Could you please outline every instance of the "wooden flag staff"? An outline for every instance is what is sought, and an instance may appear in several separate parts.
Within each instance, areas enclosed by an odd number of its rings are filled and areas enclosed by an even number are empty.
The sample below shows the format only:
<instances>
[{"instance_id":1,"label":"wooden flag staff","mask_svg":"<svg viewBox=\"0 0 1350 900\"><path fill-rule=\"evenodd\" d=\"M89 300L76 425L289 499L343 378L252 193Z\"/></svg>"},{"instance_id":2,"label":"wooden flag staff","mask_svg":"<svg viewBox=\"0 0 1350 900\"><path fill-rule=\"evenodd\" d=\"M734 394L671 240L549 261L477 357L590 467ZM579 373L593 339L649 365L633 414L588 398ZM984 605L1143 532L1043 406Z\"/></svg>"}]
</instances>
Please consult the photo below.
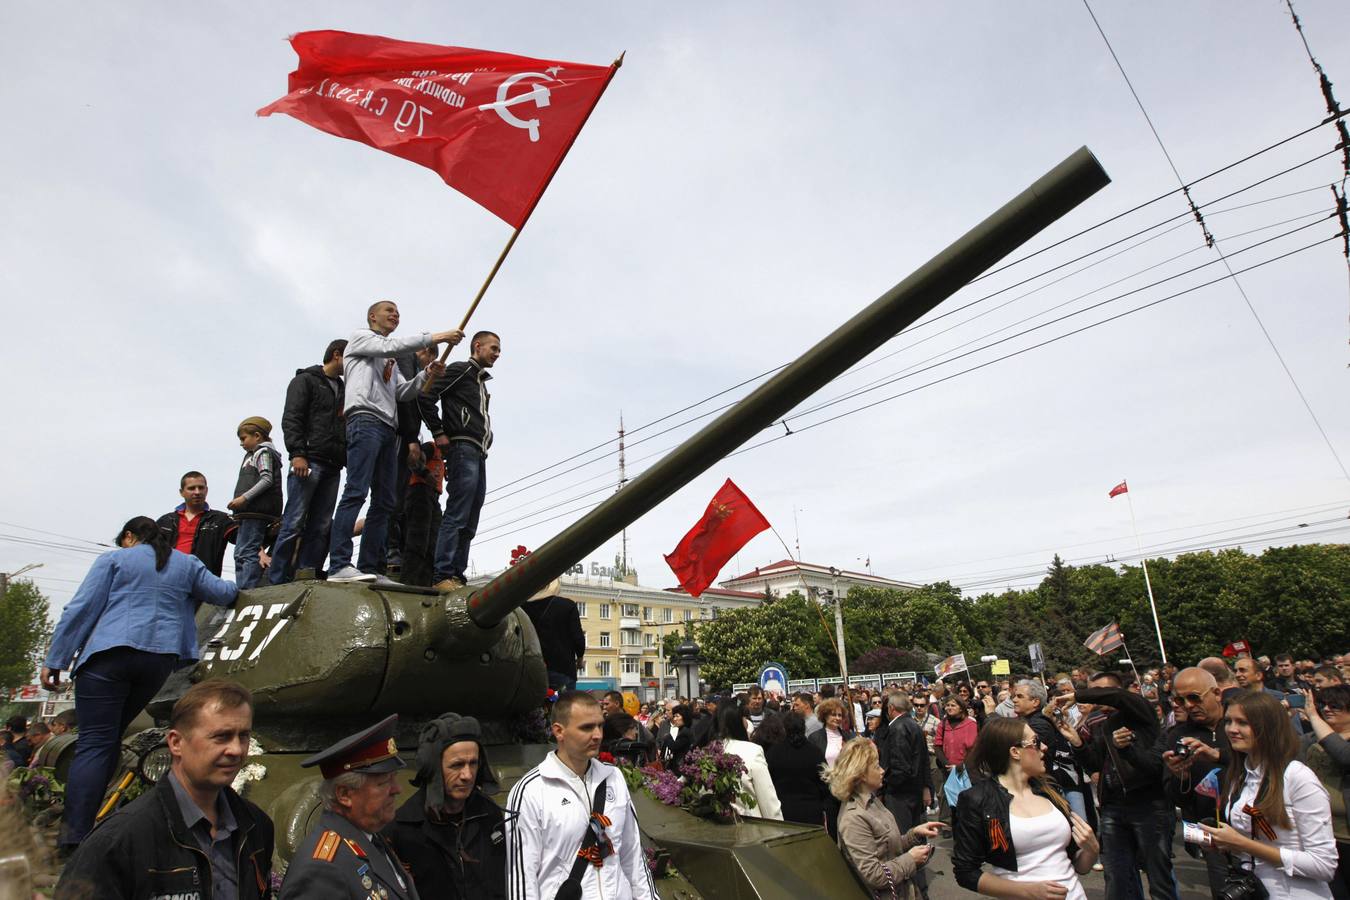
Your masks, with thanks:
<instances>
[{"instance_id":1,"label":"wooden flag staff","mask_svg":"<svg viewBox=\"0 0 1350 900\"><path fill-rule=\"evenodd\" d=\"M611 66L609 74L586 115L573 133L552 171L544 182L535 198L534 202L513 232L463 317L458 329L463 332L516 241L567 154L603 95L615 73L622 65L625 53L621 53ZM448 343L439 358L442 364L446 361L453 346ZM433 383L429 378L422 387L423 393L431 394L433 390Z\"/></svg>"}]
</instances>

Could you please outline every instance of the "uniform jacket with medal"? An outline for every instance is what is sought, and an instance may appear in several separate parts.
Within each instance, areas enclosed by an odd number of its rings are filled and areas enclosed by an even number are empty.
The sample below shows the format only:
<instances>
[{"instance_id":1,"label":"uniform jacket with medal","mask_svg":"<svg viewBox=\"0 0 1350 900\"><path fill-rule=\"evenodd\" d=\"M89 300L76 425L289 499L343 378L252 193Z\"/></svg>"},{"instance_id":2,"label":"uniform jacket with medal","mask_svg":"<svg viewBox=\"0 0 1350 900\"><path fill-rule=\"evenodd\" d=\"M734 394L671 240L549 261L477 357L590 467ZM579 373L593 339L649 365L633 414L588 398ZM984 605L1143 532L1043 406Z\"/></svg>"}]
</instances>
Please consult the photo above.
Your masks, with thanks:
<instances>
[{"instance_id":1,"label":"uniform jacket with medal","mask_svg":"<svg viewBox=\"0 0 1350 900\"><path fill-rule=\"evenodd\" d=\"M279 896L285 900L420 900L411 876L392 853L377 847L366 833L341 815L325 809L313 830L297 850L286 873ZM381 838L380 845L386 849L387 845Z\"/></svg>"},{"instance_id":2,"label":"uniform jacket with medal","mask_svg":"<svg viewBox=\"0 0 1350 900\"><path fill-rule=\"evenodd\" d=\"M166 776L155 787L96 826L67 864L55 892L56 899L75 898L98 900L157 900L170 897L185 900L211 900L211 863L186 827L171 783ZM240 900L269 900L272 896L270 882L274 832L271 820L255 805L239 797L231 788L222 791L239 828L233 840L237 863L237 889Z\"/></svg>"},{"instance_id":3,"label":"uniform jacket with medal","mask_svg":"<svg viewBox=\"0 0 1350 900\"><path fill-rule=\"evenodd\" d=\"M529 772L511 790L507 804L507 893L511 900L552 900L571 870L591 818L591 808L597 786L604 783L606 802L603 815L610 821L605 831L615 851L603 859L601 868L587 865L581 884L583 900L658 900L640 841L639 829L625 780L617 768L592 759L584 780L568 769L553 751L536 767Z\"/></svg>"}]
</instances>

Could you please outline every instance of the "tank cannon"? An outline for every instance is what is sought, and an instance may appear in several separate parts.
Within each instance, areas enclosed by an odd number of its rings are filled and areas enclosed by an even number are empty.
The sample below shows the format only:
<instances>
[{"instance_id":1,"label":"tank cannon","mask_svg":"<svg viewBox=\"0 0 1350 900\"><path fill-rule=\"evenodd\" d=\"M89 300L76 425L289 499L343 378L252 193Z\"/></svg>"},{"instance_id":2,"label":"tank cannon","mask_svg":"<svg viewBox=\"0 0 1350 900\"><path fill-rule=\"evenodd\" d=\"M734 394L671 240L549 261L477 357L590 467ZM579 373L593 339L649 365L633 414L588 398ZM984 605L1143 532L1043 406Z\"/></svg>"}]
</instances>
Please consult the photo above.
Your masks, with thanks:
<instances>
[{"instance_id":1,"label":"tank cannon","mask_svg":"<svg viewBox=\"0 0 1350 900\"><path fill-rule=\"evenodd\" d=\"M517 564L484 585L446 594L420 589L308 581L244 592L223 622L198 620L206 644L201 662L165 687L149 708L162 721L189 679L232 678L252 689L256 701L254 729L266 753L257 760L268 772L248 793L278 822L278 853L285 859L307 827L314 806L313 775L298 770L298 759L393 711L401 714L400 748L413 748L418 722L451 710L483 719L495 766L508 784L539 760L544 748L520 746L509 733L509 719L539 706L547 688L538 638L520 605L585 556L946 299L1027 240L1110 182L1089 150L1083 147L631 482ZM658 838L682 869L715 871L731 896L738 896L735 871L747 882L795 871L790 858L802 858L803 827L755 822L753 840L721 831L723 863L708 863L711 838L703 826L684 828L663 810L649 817L662 822ZM747 862L750 855L768 853L778 838L784 847L779 867ZM809 874L791 881L797 896L811 896ZM693 834L682 856L674 853L685 833Z\"/></svg>"}]
</instances>

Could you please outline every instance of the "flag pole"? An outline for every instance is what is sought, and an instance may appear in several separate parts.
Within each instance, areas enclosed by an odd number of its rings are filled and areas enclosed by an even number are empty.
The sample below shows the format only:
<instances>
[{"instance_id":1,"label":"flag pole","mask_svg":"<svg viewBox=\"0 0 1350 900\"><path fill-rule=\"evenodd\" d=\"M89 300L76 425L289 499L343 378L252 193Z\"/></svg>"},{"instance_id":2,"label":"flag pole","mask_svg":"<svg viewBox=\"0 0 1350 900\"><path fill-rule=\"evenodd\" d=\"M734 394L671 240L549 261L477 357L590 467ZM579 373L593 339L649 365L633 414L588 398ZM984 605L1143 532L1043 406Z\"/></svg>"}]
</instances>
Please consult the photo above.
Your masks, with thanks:
<instances>
[{"instance_id":1,"label":"flag pole","mask_svg":"<svg viewBox=\"0 0 1350 900\"><path fill-rule=\"evenodd\" d=\"M480 289L463 317L458 330L462 331L467 327L468 323L529 219L560 166L603 95L614 75L623 63L625 51L612 64L608 74L595 99L559 156L556 164L543 183L520 222L515 228ZM447 344L440 357L440 362L444 363L450 354L451 346ZM423 386L423 393L432 393L432 383L429 379Z\"/></svg>"},{"instance_id":2,"label":"flag pole","mask_svg":"<svg viewBox=\"0 0 1350 900\"><path fill-rule=\"evenodd\" d=\"M1126 653L1135 677L1136 681L1142 692L1142 681L1140 677L1132 654L1129 650L1122 631L1121 634L1121 644Z\"/></svg>"},{"instance_id":3,"label":"flag pole","mask_svg":"<svg viewBox=\"0 0 1350 900\"><path fill-rule=\"evenodd\" d=\"M1132 528L1135 538L1143 569L1149 602L1161 653L1163 666L1167 664L1166 652L1150 578L1147 565L1147 561L1143 552L1128 485L1126 480L1127 488L1125 492L1130 513Z\"/></svg>"}]
</instances>

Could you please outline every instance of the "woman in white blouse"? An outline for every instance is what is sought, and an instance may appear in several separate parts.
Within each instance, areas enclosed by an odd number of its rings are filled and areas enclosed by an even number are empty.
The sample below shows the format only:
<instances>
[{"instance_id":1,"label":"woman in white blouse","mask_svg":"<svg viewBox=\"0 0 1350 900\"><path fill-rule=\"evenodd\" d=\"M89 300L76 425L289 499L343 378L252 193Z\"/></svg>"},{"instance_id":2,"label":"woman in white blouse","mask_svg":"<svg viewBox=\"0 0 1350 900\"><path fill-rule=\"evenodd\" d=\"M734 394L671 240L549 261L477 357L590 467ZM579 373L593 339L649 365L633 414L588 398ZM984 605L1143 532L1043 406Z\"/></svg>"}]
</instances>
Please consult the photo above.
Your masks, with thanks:
<instances>
[{"instance_id":1,"label":"woman in white blouse","mask_svg":"<svg viewBox=\"0 0 1350 900\"><path fill-rule=\"evenodd\" d=\"M748 771L740 777L742 789L749 793L755 798L756 804L754 808L747 808L738 803L731 804L738 814L782 821L783 815L780 802L768 768L767 762L762 748L748 739L743 710L732 702L718 709L713 738L722 742L724 752L740 757Z\"/></svg>"},{"instance_id":2,"label":"woman in white blouse","mask_svg":"<svg viewBox=\"0 0 1350 900\"><path fill-rule=\"evenodd\" d=\"M1296 760L1300 746L1283 705L1264 692L1248 692L1233 699L1228 706L1225 728L1234 754L1225 775L1218 804L1223 818L1217 828L1201 825L1210 834L1215 848L1228 852L1237 861L1253 863L1253 871L1274 900L1308 900L1333 897L1329 884L1339 863L1333 836L1329 796L1309 767Z\"/></svg>"}]
</instances>

